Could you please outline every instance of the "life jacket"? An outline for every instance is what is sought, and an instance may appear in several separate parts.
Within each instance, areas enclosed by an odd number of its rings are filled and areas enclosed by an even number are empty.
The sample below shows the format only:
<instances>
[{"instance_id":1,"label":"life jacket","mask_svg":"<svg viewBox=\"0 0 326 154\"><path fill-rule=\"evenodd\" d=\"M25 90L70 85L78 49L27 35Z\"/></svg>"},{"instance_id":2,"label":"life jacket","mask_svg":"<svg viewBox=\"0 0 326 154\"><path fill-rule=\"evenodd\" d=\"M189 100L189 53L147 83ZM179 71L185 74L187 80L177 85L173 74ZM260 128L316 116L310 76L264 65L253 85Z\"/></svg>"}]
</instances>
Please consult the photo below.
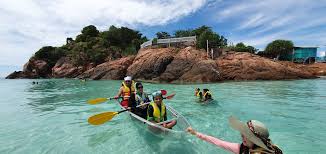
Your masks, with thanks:
<instances>
[{"instance_id":1,"label":"life jacket","mask_svg":"<svg viewBox=\"0 0 326 154\"><path fill-rule=\"evenodd\" d=\"M212 97L211 93L208 91L203 95L203 96L205 99L208 94Z\"/></svg>"},{"instance_id":2,"label":"life jacket","mask_svg":"<svg viewBox=\"0 0 326 154\"><path fill-rule=\"evenodd\" d=\"M145 103L150 101L147 94L143 92L142 95L138 95L140 94L136 93L136 101L137 105L140 105L141 103Z\"/></svg>"},{"instance_id":3,"label":"life jacket","mask_svg":"<svg viewBox=\"0 0 326 154\"><path fill-rule=\"evenodd\" d=\"M156 103L152 101L150 104L153 108L154 111L153 112L154 121L159 122L164 121L164 117L166 110L166 108L163 102L161 104L161 110L159 109ZM148 120L150 119L149 115L147 118ZM146 114L148 115L150 114Z\"/></svg>"},{"instance_id":4,"label":"life jacket","mask_svg":"<svg viewBox=\"0 0 326 154\"><path fill-rule=\"evenodd\" d=\"M130 94L133 92L135 92L135 85L134 81L132 81L131 86L131 92L128 86L126 85L124 81L122 82L123 90L123 100L129 100Z\"/></svg>"},{"instance_id":5,"label":"life jacket","mask_svg":"<svg viewBox=\"0 0 326 154\"><path fill-rule=\"evenodd\" d=\"M196 96L198 97L202 97L199 95L203 93L200 91L198 92L197 92Z\"/></svg>"}]
</instances>

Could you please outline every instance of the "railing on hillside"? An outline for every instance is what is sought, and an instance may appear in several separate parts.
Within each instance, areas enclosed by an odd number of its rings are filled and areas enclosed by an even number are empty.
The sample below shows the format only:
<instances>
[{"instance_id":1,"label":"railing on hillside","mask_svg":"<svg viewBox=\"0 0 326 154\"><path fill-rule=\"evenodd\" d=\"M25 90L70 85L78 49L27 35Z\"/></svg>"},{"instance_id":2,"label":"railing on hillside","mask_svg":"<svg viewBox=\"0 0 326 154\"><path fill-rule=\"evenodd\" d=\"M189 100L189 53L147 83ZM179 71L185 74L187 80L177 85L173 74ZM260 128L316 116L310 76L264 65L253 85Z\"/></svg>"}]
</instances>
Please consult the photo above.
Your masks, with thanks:
<instances>
[{"instance_id":1,"label":"railing on hillside","mask_svg":"<svg viewBox=\"0 0 326 154\"><path fill-rule=\"evenodd\" d=\"M196 36L191 36L189 37L185 37L173 38L163 39L159 39L157 40L157 44L165 44L172 43L187 42L195 42L196 40Z\"/></svg>"},{"instance_id":2,"label":"railing on hillside","mask_svg":"<svg viewBox=\"0 0 326 154\"><path fill-rule=\"evenodd\" d=\"M145 43L141 44L141 48L144 48L148 46L152 46L152 40L148 40L150 41L144 42Z\"/></svg>"},{"instance_id":3,"label":"railing on hillside","mask_svg":"<svg viewBox=\"0 0 326 154\"><path fill-rule=\"evenodd\" d=\"M183 37L175 38L161 39L157 39L157 44L168 44L175 43L190 42L196 42L196 36L191 36L189 37ZM151 41L143 42L145 43L141 44L141 48L146 48L144 47L152 46L153 44L153 40L149 40Z\"/></svg>"}]
</instances>

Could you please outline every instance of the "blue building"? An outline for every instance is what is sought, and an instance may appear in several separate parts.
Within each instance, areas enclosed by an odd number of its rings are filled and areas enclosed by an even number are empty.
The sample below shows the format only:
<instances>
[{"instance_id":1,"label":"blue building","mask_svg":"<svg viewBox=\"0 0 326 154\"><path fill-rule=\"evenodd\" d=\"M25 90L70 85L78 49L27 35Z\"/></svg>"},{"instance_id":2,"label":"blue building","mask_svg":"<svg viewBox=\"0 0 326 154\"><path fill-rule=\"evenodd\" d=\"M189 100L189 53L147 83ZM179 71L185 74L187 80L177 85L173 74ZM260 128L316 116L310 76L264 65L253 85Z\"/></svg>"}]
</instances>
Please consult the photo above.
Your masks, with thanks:
<instances>
[{"instance_id":1,"label":"blue building","mask_svg":"<svg viewBox=\"0 0 326 154\"><path fill-rule=\"evenodd\" d=\"M292 52L288 53L285 59L291 61L298 63L314 63L316 61L317 57L317 48L319 47L294 47Z\"/></svg>"}]
</instances>

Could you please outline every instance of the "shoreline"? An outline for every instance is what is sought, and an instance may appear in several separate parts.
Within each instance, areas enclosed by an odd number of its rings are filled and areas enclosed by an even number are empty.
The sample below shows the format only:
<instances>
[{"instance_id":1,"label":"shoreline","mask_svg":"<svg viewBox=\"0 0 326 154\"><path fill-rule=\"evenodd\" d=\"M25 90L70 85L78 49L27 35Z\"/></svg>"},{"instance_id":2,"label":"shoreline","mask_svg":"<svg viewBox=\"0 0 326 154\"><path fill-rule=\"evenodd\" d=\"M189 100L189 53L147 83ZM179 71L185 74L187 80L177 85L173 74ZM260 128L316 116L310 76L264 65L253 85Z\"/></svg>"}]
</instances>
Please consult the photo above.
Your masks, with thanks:
<instances>
[{"instance_id":1,"label":"shoreline","mask_svg":"<svg viewBox=\"0 0 326 154\"><path fill-rule=\"evenodd\" d=\"M287 81L306 80L326 79L326 75L324 76L317 76L317 78L303 79L291 79L273 80L227 80L215 82L170 82L172 83L166 82L162 82L147 80L138 80L140 79L133 80L136 82L146 83L155 84L161 84L180 85L193 85L212 84L226 83L243 82L259 82L272 81L270 82L279 81ZM7 79L2 77L2 79L0 76L0 80L73 80L80 81L83 79L71 78L41 78L31 79L27 78L19 79ZM119 80L107 79L99 80L87 79L86 82L91 81L122 81L124 80Z\"/></svg>"}]
</instances>

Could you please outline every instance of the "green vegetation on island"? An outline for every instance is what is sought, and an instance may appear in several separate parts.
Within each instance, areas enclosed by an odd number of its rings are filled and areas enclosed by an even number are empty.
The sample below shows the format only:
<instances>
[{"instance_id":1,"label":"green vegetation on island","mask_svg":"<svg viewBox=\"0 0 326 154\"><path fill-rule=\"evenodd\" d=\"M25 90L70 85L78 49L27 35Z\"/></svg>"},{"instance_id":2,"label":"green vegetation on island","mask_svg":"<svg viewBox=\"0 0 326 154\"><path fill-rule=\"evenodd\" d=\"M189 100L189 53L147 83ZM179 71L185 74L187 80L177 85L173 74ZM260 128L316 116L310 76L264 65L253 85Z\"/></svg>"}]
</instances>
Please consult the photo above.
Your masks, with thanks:
<instances>
[{"instance_id":1,"label":"green vegetation on island","mask_svg":"<svg viewBox=\"0 0 326 154\"><path fill-rule=\"evenodd\" d=\"M67 56L71 58L75 65L79 66L88 64L93 63L96 65L105 62L108 57L115 59L127 55L136 54L139 49L141 44L148 40L140 32L124 27L119 28L112 26L106 31L100 32L95 26L91 25L83 28L80 34L75 39L67 38L67 44L60 47L56 47L48 46L43 47L35 53L35 58L38 59L44 60L49 63L51 67L62 57Z\"/></svg>"},{"instance_id":2,"label":"green vegetation on island","mask_svg":"<svg viewBox=\"0 0 326 154\"><path fill-rule=\"evenodd\" d=\"M241 42L239 43L238 43L234 46L229 46L230 50L238 52L247 52L255 54L255 53L259 50L252 46L247 46L243 43Z\"/></svg>"},{"instance_id":3,"label":"green vegetation on island","mask_svg":"<svg viewBox=\"0 0 326 154\"><path fill-rule=\"evenodd\" d=\"M273 41L267 45L265 51L264 51L257 53L258 55L271 58L278 58L280 60L286 60L286 55L287 55L293 52L294 45L292 41L288 40L275 40Z\"/></svg>"}]
</instances>

